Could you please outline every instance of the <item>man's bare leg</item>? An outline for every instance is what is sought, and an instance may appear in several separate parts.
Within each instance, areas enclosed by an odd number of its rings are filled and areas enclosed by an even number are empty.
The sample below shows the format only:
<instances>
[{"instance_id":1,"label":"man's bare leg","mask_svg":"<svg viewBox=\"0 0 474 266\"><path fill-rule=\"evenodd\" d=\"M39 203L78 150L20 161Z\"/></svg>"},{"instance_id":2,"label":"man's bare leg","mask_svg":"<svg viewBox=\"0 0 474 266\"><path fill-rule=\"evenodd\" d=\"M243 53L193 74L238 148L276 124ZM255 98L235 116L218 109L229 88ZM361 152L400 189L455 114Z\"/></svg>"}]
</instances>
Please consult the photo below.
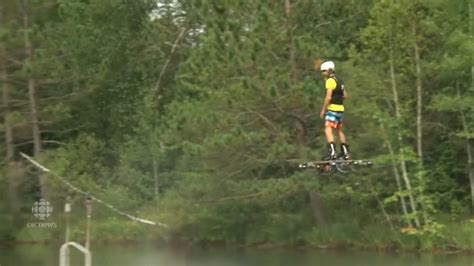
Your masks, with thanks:
<instances>
[{"instance_id":1,"label":"man's bare leg","mask_svg":"<svg viewBox=\"0 0 474 266\"><path fill-rule=\"evenodd\" d=\"M331 127L327 126L326 125L325 130L326 138L328 143L334 142L334 140L333 129Z\"/></svg>"},{"instance_id":2,"label":"man's bare leg","mask_svg":"<svg viewBox=\"0 0 474 266\"><path fill-rule=\"evenodd\" d=\"M329 160L333 159L337 157L336 147L334 141L333 129L331 127L327 126L325 128L325 133L328 144L329 145L328 154L325 159L328 160Z\"/></svg>"},{"instance_id":3,"label":"man's bare leg","mask_svg":"<svg viewBox=\"0 0 474 266\"><path fill-rule=\"evenodd\" d=\"M346 142L346 138L344 133L341 127L340 129L339 127L338 132L339 141L341 144L345 144Z\"/></svg>"},{"instance_id":4,"label":"man's bare leg","mask_svg":"<svg viewBox=\"0 0 474 266\"><path fill-rule=\"evenodd\" d=\"M338 131L338 135L341 146L341 152L345 160L346 159L350 159L350 155L348 146L346 143L346 138L344 133L341 127L340 129L339 127Z\"/></svg>"}]
</instances>

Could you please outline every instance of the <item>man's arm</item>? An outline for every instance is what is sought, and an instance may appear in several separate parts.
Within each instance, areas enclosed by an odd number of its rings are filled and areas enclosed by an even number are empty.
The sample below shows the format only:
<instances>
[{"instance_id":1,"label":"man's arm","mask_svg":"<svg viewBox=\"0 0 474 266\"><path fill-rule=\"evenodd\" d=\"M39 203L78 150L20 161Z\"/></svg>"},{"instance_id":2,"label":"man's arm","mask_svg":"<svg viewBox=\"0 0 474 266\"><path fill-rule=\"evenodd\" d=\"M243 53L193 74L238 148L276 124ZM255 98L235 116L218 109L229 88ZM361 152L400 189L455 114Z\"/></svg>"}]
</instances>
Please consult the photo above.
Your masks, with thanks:
<instances>
[{"instance_id":1,"label":"man's arm","mask_svg":"<svg viewBox=\"0 0 474 266\"><path fill-rule=\"evenodd\" d=\"M332 95L333 90L331 89L326 89L326 94L322 108L320 113L320 117L323 118L324 118L325 113L327 108L330 103L330 102Z\"/></svg>"}]
</instances>

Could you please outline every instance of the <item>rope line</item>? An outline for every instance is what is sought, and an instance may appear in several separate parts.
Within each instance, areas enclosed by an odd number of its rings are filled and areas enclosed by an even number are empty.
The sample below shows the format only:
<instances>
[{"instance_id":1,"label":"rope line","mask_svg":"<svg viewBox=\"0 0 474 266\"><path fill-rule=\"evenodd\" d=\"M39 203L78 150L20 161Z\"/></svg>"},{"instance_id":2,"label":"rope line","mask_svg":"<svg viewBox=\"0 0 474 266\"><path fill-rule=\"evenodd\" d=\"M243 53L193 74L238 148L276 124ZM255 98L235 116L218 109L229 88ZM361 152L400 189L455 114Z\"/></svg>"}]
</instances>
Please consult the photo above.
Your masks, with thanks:
<instances>
[{"instance_id":1,"label":"rope line","mask_svg":"<svg viewBox=\"0 0 474 266\"><path fill-rule=\"evenodd\" d=\"M168 225L160 222L156 222L140 218L129 214L120 210L112 205L107 203L100 199L76 187L69 182L64 178L53 172L49 169L40 164L24 153L20 153L20 155L42 171L50 174L54 176L67 186L75 191L88 197L92 200L97 202L107 207L115 212L132 220L147 224L153 225L157 225L165 228L169 228Z\"/></svg>"}]
</instances>

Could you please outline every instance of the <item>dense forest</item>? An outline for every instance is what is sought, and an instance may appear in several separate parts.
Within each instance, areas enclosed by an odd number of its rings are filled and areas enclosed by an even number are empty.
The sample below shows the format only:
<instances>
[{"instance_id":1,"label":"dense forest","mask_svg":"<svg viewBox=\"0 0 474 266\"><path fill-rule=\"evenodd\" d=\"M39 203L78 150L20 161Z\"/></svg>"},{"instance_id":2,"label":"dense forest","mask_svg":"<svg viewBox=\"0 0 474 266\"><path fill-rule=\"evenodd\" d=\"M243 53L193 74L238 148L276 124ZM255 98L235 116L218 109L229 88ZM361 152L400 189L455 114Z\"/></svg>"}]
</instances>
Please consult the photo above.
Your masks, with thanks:
<instances>
[{"instance_id":1,"label":"dense forest","mask_svg":"<svg viewBox=\"0 0 474 266\"><path fill-rule=\"evenodd\" d=\"M62 240L63 230L62 208L67 196L73 203L73 238L83 238L85 196L66 186L59 178L127 213L166 224L167 228L144 224L119 215L100 203L94 203L93 237L98 240L149 239L169 238L183 241L246 244L269 244L424 249L449 248L472 250L474 245L474 111L474 2L470 0L292 0L270 1L247 0L2 0L0 4L0 151L2 155L0 163L0 241ZM323 121L319 116L325 93L324 80L318 70L318 64L325 59L335 61L337 74L343 78L348 93L344 125L353 158L373 160L375 167L352 173L321 177L317 172L297 170L297 162L319 159L327 152ZM40 198L49 200L55 211L50 218L59 224L56 230L33 230L24 225L32 219L31 206ZM19 154L24 153L54 171L54 175L40 171Z\"/></svg>"}]
</instances>

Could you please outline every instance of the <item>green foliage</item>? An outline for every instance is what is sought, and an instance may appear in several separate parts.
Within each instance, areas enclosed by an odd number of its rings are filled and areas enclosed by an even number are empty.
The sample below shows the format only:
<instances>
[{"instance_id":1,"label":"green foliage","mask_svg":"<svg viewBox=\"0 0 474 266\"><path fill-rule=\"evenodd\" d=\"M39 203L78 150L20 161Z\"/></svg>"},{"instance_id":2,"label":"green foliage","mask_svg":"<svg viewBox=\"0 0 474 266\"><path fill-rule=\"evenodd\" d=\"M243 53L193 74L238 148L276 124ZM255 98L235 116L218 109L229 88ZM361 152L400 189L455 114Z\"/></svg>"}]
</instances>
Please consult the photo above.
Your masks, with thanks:
<instances>
[{"instance_id":1,"label":"green foliage","mask_svg":"<svg viewBox=\"0 0 474 266\"><path fill-rule=\"evenodd\" d=\"M292 0L288 11L283 3L251 0L233 1L165 1L67 0L52 6L37 2L30 4L31 24L26 29L14 14L21 15L20 8L10 1L1 4L9 12L0 36L10 58L7 68L12 108L1 117L0 129L5 130L5 120L13 125L16 151L30 152L31 137L27 87L23 85L30 74L37 81L42 137L48 144L44 153L37 159L78 187L127 212L135 212L172 226L168 233L123 220L98 205L96 235L102 239L152 238L167 234L193 241L220 241L249 244L262 243L332 245L349 245L360 247L427 249L452 246L468 250L469 223L465 223L471 197L466 176L466 145L473 136L472 34L469 27L468 3L464 1L325 1ZM346 102L345 128L354 158L371 158L378 167L366 172L322 178L295 169L296 162L319 158L326 150L322 122L318 117L324 91L324 82L313 69L314 58L333 59L338 73L344 79L349 96ZM423 99L424 161L420 162L416 150L416 77L414 43L419 47ZM61 182L46 174L52 201L59 205L67 194L82 203L83 197L65 189ZM24 176L16 195L25 195L24 204L37 195L37 181ZM31 235L24 230L16 234L0 228L0 238L34 239L48 237ZM26 31L34 44L34 58L26 57L20 48ZM403 213L400 202L412 196L419 211ZM422 219L422 228L404 228L417 218ZM80 221L72 232L75 237L81 238ZM396 173L401 177L401 187L397 186ZM12 210L5 202L0 210ZM407 186L404 173L411 183L411 190ZM0 179L4 183L13 182L6 177ZM2 192L15 190L5 187Z\"/></svg>"}]
</instances>

